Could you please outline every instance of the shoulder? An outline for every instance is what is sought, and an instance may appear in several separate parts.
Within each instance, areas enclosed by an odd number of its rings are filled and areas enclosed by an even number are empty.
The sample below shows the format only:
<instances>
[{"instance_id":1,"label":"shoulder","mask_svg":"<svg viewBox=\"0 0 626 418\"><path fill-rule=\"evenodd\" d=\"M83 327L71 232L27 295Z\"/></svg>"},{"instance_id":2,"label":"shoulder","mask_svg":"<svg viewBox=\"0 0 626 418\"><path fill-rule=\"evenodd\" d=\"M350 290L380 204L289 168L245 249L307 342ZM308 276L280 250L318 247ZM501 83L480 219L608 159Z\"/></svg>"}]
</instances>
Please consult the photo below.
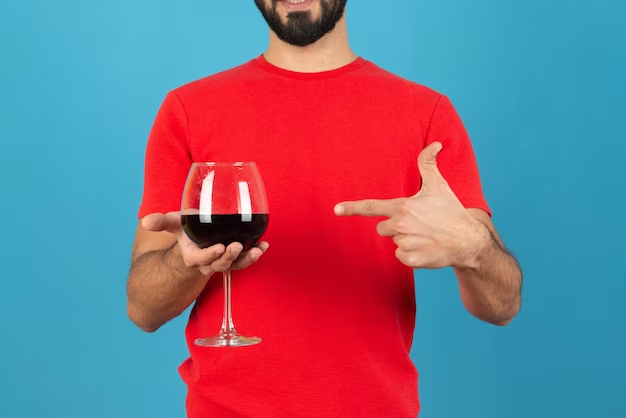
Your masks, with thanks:
<instances>
[{"instance_id":1,"label":"shoulder","mask_svg":"<svg viewBox=\"0 0 626 418\"><path fill-rule=\"evenodd\" d=\"M398 98L404 98L420 105L429 105L434 107L444 95L436 90L420 83L401 76L383 68L370 61L368 73L370 83L374 86L378 87L392 94Z\"/></svg>"},{"instance_id":2,"label":"shoulder","mask_svg":"<svg viewBox=\"0 0 626 418\"><path fill-rule=\"evenodd\" d=\"M220 93L232 93L236 89L246 83L246 80L253 80L256 74L254 60L250 60L237 66L226 69L192 81L175 88L172 91L182 103L190 103L197 102L197 98L202 98L208 95L214 96Z\"/></svg>"}]
</instances>

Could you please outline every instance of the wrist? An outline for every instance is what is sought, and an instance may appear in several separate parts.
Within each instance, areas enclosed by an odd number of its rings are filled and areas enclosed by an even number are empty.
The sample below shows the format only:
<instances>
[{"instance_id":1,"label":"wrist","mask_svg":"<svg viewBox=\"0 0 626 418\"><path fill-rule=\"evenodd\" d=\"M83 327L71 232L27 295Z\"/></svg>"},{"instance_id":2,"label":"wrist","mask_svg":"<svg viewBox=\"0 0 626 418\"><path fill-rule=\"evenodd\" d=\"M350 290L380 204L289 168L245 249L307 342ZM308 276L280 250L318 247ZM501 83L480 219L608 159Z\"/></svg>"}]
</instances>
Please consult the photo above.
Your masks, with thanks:
<instances>
[{"instance_id":1,"label":"wrist","mask_svg":"<svg viewBox=\"0 0 626 418\"><path fill-rule=\"evenodd\" d=\"M486 226L481 222L472 216L470 222L471 227L467 231L460 239L462 244L460 246L461 250L457 252L458 256L453 265L453 268L465 270L479 270L481 263L489 252L493 245L493 240L491 234Z\"/></svg>"},{"instance_id":2,"label":"wrist","mask_svg":"<svg viewBox=\"0 0 626 418\"><path fill-rule=\"evenodd\" d=\"M178 243L176 243L166 250L163 255L164 260L166 264L180 275L186 277L191 277L195 276L199 277L207 275L201 271L199 266L189 267L185 262L183 254L181 249Z\"/></svg>"}]
</instances>

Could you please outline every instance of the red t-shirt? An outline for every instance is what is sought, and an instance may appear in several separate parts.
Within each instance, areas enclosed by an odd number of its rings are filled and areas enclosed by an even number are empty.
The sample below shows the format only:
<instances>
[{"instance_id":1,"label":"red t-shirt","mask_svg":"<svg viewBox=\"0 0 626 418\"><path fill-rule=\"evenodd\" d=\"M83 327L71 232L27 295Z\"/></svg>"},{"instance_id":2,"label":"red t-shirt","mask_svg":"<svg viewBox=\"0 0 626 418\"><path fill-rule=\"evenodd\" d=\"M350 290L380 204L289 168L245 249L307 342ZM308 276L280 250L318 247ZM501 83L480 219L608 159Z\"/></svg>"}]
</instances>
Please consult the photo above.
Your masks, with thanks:
<instances>
[{"instance_id":1,"label":"red t-shirt","mask_svg":"<svg viewBox=\"0 0 626 418\"><path fill-rule=\"evenodd\" d=\"M166 96L149 137L145 165L145 187L139 218L153 212L179 211L184 185L192 161L256 161L268 195L270 222L264 239L270 243L270 250L253 266L233 273L232 291L235 326L242 335L258 335L264 340L258 345L241 348L204 348L193 345L195 338L215 335L220 328L223 310L222 280L218 274L211 279L192 310L185 333L191 355L178 369L189 388L187 405L188 417L415 417L419 410L417 370L409 356L416 315L413 271L395 259L395 243L376 234L376 224L382 219L361 217L337 218L332 210L339 201L412 196L420 189L417 155L429 142L440 141L444 146L437 159L440 170L464 206L489 210L482 191L472 146L461 121L448 98L432 90L392 74L361 58L339 69L318 73L297 73L275 67L261 56L244 64L175 89Z\"/></svg>"}]
</instances>

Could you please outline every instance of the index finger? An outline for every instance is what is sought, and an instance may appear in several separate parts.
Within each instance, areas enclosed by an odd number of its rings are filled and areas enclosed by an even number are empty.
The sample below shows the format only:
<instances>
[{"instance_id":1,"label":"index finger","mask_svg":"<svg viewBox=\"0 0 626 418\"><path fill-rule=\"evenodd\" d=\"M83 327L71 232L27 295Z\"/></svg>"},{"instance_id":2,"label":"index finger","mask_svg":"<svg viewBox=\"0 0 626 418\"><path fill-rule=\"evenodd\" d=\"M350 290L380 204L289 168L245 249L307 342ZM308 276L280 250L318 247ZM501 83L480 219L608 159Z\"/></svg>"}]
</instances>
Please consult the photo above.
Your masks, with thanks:
<instances>
[{"instance_id":1,"label":"index finger","mask_svg":"<svg viewBox=\"0 0 626 418\"><path fill-rule=\"evenodd\" d=\"M368 199L366 200L341 202L335 206L334 211L337 216L366 216L370 217L381 216L391 217L395 213L398 206L405 199L390 199L386 200L376 199Z\"/></svg>"}]
</instances>

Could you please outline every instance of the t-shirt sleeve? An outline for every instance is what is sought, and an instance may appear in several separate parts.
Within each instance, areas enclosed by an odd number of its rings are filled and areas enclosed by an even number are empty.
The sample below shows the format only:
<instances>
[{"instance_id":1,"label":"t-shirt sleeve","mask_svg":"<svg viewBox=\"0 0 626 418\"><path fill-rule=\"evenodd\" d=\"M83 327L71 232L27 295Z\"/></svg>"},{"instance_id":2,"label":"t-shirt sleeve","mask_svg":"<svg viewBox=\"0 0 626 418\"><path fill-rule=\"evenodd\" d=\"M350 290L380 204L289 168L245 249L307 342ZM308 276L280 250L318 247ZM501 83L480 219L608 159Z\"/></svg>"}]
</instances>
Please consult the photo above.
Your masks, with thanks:
<instances>
[{"instance_id":1,"label":"t-shirt sleeve","mask_svg":"<svg viewBox=\"0 0 626 418\"><path fill-rule=\"evenodd\" d=\"M189 145L189 135L187 115L181 102L174 91L170 91L166 96L158 112L149 135L145 153L144 172L144 183L142 199L137 217L141 218L149 214L158 212L163 213L180 210L182 196L185 184L192 161Z\"/></svg>"},{"instance_id":2,"label":"t-shirt sleeve","mask_svg":"<svg viewBox=\"0 0 626 418\"><path fill-rule=\"evenodd\" d=\"M460 117L447 96L442 96L439 101L434 111L426 137L425 147L434 142L439 141L443 146L437 157L437 164L443 176L464 207L469 208L477 208L485 210L491 217L492 213L484 196L476 158L471 141Z\"/></svg>"}]
</instances>

